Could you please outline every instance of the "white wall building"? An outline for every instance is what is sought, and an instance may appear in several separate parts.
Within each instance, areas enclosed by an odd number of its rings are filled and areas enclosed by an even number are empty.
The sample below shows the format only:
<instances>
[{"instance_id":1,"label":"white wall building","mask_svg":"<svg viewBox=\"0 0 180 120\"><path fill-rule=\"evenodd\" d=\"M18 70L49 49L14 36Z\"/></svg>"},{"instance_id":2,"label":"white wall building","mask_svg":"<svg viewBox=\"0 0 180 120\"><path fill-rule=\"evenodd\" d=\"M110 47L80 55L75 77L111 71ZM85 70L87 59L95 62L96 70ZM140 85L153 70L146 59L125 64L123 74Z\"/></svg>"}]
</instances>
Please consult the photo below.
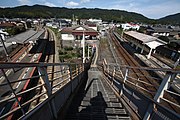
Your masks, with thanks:
<instances>
[{"instance_id":1,"label":"white wall building","mask_svg":"<svg viewBox=\"0 0 180 120\"><path fill-rule=\"evenodd\" d=\"M75 40L75 38L72 34L68 33L65 33L61 34L62 41L63 40Z\"/></svg>"},{"instance_id":2,"label":"white wall building","mask_svg":"<svg viewBox=\"0 0 180 120\"><path fill-rule=\"evenodd\" d=\"M97 24L102 24L102 20L100 19L88 19L90 20L86 20Z\"/></svg>"},{"instance_id":3,"label":"white wall building","mask_svg":"<svg viewBox=\"0 0 180 120\"><path fill-rule=\"evenodd\" d=\"M140 26L136 24L128 23L124 23L126 24L121 24L121 25L124 31L125 30L134 29L139 30Z\"/></svg>"}]
</instances>

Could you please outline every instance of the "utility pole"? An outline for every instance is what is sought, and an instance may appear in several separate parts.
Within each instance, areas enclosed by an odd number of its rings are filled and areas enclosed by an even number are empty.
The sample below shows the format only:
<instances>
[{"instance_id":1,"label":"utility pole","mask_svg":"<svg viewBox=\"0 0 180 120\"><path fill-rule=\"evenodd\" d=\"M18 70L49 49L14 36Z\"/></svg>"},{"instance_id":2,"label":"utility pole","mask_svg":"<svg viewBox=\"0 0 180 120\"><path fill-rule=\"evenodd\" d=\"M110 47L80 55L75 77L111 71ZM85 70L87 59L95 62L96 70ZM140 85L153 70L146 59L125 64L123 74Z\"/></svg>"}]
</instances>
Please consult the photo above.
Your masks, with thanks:
<instances>
[{"instance_id":1,"label":"utility pole","mask_svg":"<svg viewBox=\"0 0 180 120\"><path fill-rule=\"evenodd\" d=\"M83 30L83 36L82 40L83 48L83 63L85 63L85 39L84 28Z\"/></svg>"}]
</instances>

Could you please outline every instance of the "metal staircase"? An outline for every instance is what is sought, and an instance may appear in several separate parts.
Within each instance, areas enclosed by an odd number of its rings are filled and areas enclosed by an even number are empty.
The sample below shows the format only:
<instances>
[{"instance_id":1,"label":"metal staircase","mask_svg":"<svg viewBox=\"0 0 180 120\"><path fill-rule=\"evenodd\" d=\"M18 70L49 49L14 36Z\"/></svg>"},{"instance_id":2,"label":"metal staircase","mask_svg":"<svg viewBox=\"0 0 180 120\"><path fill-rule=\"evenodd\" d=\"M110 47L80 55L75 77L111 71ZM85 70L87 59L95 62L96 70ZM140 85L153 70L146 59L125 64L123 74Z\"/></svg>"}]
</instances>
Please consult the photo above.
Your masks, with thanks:
<instances>
[{"instance_id":1,"label":"metal staircase","mask_svg":"<svg viewBox=\"0 0 180 120\"><path fill-rule=\"evenodd\" d=\"M114 120L129 120L131 119L128 113L124 107L121 102L116 96L112 90L108 85L104 79L102 74L104 74L96 68L92 68L88 71L88 75L89 77L86 84L86 87L81 89L77 94L73 100L67 112L65 119L68 120L105 120L109 119Z\"/></svg>"}]
</instances>

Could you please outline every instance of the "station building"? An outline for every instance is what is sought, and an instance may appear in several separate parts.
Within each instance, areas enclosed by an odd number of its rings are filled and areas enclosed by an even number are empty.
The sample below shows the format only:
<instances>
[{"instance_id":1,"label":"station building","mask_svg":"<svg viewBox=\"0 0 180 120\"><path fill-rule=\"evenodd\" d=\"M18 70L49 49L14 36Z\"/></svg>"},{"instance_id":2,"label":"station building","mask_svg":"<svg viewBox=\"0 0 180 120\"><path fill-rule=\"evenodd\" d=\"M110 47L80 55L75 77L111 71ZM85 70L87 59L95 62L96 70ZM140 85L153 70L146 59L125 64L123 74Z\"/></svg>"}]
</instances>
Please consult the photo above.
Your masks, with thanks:
<instances>
[{"instance_id":1,"label":"station building","mask_svg":"<svg viewBox=\"0 0 180 120\"><path fill-rule=\"evenodd\" d=\"M97 31L87 26L83 25L78 25L80 26L69 27L63 28L61 31L61 37L63 46L71 46L80 47L81 41L83 37L83 33L85 36L85 41L90 43L94 41L98 40L98 35L99 35Z\"/></svg>"},{"instance_id":2,"label":"station building","mask_svg":"<svg viewBox=\"0 0 180 120\"><path fill-rule=\"evenodd\" d=\"M145 50L148 54L147 55L148 60L151 56L152 52L154 53L156 52L156 48L159 46L167 44L167 43L155 37L144 34L134 31L128 31L123 33L123 37L131 44L131 46L136 48L136 50L140 48L140 50L141 48L140 53L143 53Z\"/></svg>"}]
</instances>

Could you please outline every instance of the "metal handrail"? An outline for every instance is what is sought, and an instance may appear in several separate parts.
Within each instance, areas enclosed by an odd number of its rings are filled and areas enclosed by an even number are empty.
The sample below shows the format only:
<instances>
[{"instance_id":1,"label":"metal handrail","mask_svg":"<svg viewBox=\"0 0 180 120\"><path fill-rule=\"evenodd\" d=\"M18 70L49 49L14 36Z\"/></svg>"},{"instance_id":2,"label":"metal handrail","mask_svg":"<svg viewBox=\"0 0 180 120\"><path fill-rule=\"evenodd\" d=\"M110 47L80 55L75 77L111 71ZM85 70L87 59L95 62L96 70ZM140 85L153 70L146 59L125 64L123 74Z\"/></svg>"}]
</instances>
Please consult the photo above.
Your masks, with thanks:
<instances>
[{"instance_id":1,"label":"metal handrail","mask_svg":"<svg viewBox=\"0 0 180 120\"><path fill-rule=\"evenodd\" d=\"M27 77L22 79L14 80L9 82L1 83L0 86L1 87L8 85L12 87L13 93L11 96L5 96L1 101L0 99L0 104L4 103L6 102L7 104L10 100L15 99L16 99L14 105L16 104L17 105L17 100L19 105L14 107L10 109L11 110L7 112L2 115L0 115L0 119L3 119L9 117L11 114L11 116L19 110L22 110L24 116L25 114L29 112L29 110L25 111L24 110L23 108L28 105L34 101L36 101L42 97L44 95L48 96L47 98L43 99L40 103L42 102L51 96L51 94L52 94L56 93L51 89L56 88L60 85L63 84L63 86L59 87L59 90L68 83L71 82L72 79L71 78L75 77L81 74L81 71L82 73L84 69L84 65L80 64L58 63L0 63L0 69L4 70L5 69L20 68L23 70L24 70L29 67L36 68L39 72L39 75L36 75L31 77ZM13 89L13 84L15 84L21 82L32 81L33 79L37 79L41 78L43 80L42 84L41 82L34 86L33 87L24 89L18 92L15 92L15 89ZM46 69L37 69L38 68L45 68L49 66L64 66L68 67L68 68L61 70L55 71L51 73L47 73ZM28 94L33 91L39 89L40 91L31 98L26 101L21 103L21 97L26 94ZM48 74L54 74L56 73L61 73L58 78L54 78L51 80L48 79ZM73 66L78 67L74 70L73 68L73 71L70 71L69 67L70 67ZM54 81L57 81L56 83L51 86L50 83ZM58 81L56 80L62 78L63 80ZM69 74L73 72L75 74ZM5 78L8 79L8 77ZM39 104L38 102L37 105Z\"/></svg>"},{"instance_id":2,"label":"metal handrail","mask_svg":"<svg viewBox=\"0 0 180 120\"><path fill-rule=\"evenodd\" d=\"M169 108L160 104L162 102L159 100L162 100L177 107L177 109L180 109L180 105L178 103L170 101L165 97L163 96L165 91L169 93L168 94L174 95L178 97L180 96L180 94L176 93L175 93L172 91L168 90L168 86L172 84L172 82L175 78L178 73L180 73L180 69L172 69L154 68L144 67L138 68L140 67L122 66L124 65L107 64L106 60L104 60L103 65L103 70L106 76L108 76L110 84L114 88L118 88L117 92L118 92L120 96L127 98L128 99L124 101L128 101L128 100L132 102L130 97L131 95L126 96L126 94L129 94L127 90L126 92L127 87L130 88L131 94L133 95L135 91L139 94L141 94L148 102L149 100L149 105L147 111L144 111L144 116L140 116L144 119L149 119L152 114L153 116L153 108L156 109L152 106L156 106L161 107L161 110L167 109L167 114L164 115L166 116L171 116L171 118L174 114L176 119L177 118L179 117L180 120L180 116L172 109L169 109ZM159 85L155 86L154 85L152 81L152 83L148 83L142 80L141 80L131 77L131 69L137 69L146 71L161 71L166 72L166 74L164 78L158 78L150 76L146 76L146 78L151 78L155 80L158 80ZM156 88L158 90L156 91L150 91L145 87L139 86L138 83L141 83L146 85L147 86L151 86ZM117 72L121 72L122 73L124 77L119 78L118 75L120 74ZM146 91L147 93L151 93L152 96L153 94L153 98L149 97L151 96L146 95ZM119 84L113 84L113 82L119 82ZM117 69L115 68L119 68L119 70L117 71L113 71ZM133 107L131 106L129 107L133 109ZM143 92L141 91L145 91L145 93ZM125 94L122 93L125 92ZM144 75L139 75L142 76ZM135 104L137 103L132 103Z\"/></svg>"}]
</instances>

